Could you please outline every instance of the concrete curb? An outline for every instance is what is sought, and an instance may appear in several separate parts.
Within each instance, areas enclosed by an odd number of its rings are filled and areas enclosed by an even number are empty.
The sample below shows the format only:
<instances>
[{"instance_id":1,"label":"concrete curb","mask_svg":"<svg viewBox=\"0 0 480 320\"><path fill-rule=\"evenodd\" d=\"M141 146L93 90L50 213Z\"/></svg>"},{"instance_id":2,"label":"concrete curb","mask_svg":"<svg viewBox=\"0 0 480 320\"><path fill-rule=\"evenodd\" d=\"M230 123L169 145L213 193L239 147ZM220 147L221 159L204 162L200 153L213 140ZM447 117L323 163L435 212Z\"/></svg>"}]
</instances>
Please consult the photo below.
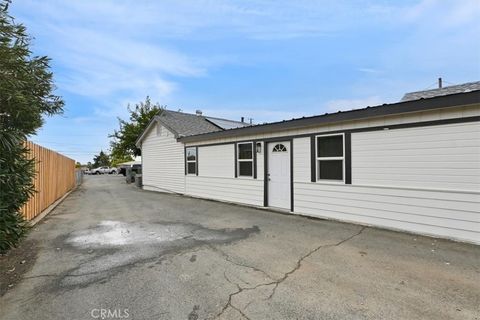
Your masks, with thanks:
<instances>
[{"instance_id":1,"label":"concrete curb","mask_svg":"<svg viewBox=\"0 0 480 320\"><path fill-rule=\"evenodd\" d=\"M33 219L28 222L29 226L33 227L45 217L59 205L64 200L74 191L79 187L77 185L76 187L72 189L66 193L60 198L53 203L38 215Z\"/></svg>"}]
</instances>

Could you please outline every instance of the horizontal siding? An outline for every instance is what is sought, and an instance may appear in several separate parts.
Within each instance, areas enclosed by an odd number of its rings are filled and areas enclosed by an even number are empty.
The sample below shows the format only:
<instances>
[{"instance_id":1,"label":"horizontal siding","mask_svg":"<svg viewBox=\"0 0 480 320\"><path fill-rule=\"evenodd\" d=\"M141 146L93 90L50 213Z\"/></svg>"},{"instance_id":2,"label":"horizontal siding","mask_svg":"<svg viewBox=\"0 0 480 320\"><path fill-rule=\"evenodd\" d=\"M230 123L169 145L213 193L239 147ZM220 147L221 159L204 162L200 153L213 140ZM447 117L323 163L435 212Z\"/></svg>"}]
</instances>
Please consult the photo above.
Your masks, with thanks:
<instances>
[{"instance_id":1,"label":"horizontal siding","mask_svg":"<svg viewBox=\"0 0 480 320\"><path fill-rule=\"evenodd\" d=\"M144 189L148 190L179 193L184 193L185 180L184 153L184 148L182 143L177 142L173 134L162 126L162 130L157 131L155 127L148 133L142 144L142 169Z\"/></svg>"},{"instance_id":2,"label":"horizontal siding","mask_svg":"<svg viewBox=\"0 0 480 320\"><path fill-rule=\"evenodd\" d=\"M480 145L479 123L468 123L451 125L359 133L352 134L352 185L317 183L310 183L310 138L294 138L295 149L294 162L294 209L295 213L371 225L472 242L480 243L480 193L478 189L480 173L479 149Z\"/></svg>"},{"instance_id":3,"label":"horizontal siding","mask_svg":"<svg viewBox=\"0 0 480 320\"><path fill-rule=\"evenodd\" d=\"M294 187L295 203L295 212L313 216L335 219L432 235L446 237L480 243L480 194L472 193L412 190L396 188L389 188L345 185L333 185L317 183L295 183Z\"/></svg>"},{"instance_id":4,"label":"horizontal siding","mask_svg":"<svg viewBox=\"0 0 480 320\"><path fill-rule=\"evenodd\" d=\"M311 171L310 148L310 138L306 137L307 138L297 138L293 140L294 148L293 146L294 153L293 157L294 165L294 178L293 176L295 182L307 182L311 181Z\"/></svg>"},{"instance_id":5,"label":"horizontal siding","mask_svg":"<svg viewBox=\"0 0 480 320\"><path fill-rule=\"evenodd\" d=\"M234 166L235 165L234 158L234 144L227 144L229 145L224 145L200 147L198 149L198 160L199 176L208 177L222 177L233 178L235 169Z\"/></svg>"},{"instance_id":6,"label":"horizontal siding","mask_svg":"<svg viewBox=\"0 0 480 320\"><path fill-rule=\"evenodd\" d=\"M256 179L232 178L221 178L197 176L187 176L186 181L186 194L188 195L205 198L238 203L251 205L262 206L263 204L263 181Z\"/></svg>"},{"instance_id":7,"label":"horizontal siding","mask_svg":"<svg viewBox=\"0 0 480 320\"><path fill-rule=\"evenodd\" d=\"M198 147L199 159L198 165L199 167L199 176L206 177L234 178L235 174L235 143L227 144L212 146ZM263 180L264 174L264 158L263 156L264 152L257 153L257 180ZM262 144L262 151L263 149L263 142Z\"/></svg>"},{"instance_id":8,"label":"horizontal siding","mask_svg":"<svg viewBox=\"0 0 480 320\"><path fill-rule=\"evenodd\" d=\"M261 142L261 153L257 153L257 179L263 181L264 179L264 157L266 150L265 143ZM262 194L263 192L263 187L262 189Z\"/></svg>"},{"instance_id":9,"label":"horizontal siding","mask_svg":"<svg viewBox=\"0 0 480 320\"><path fill-rule=\"evenodd\" d=\"M452 190L480 191L480 122L455 124L368 132L352 133L352 183L360 185L372 185L395 186Z\"/></svg>"}]
</instances>

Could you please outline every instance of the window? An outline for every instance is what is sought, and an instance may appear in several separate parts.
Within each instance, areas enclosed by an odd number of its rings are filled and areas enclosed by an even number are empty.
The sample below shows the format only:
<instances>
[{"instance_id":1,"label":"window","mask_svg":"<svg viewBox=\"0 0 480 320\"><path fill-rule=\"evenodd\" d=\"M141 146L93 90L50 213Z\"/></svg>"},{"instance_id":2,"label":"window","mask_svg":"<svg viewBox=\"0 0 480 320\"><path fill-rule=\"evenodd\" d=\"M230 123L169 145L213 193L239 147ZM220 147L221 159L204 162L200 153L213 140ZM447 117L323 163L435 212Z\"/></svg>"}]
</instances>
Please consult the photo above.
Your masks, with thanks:
<instances>
[{"instance_id":1,"label":"window","mask_svg":"<svg viewBox=\"0 0 480 320\"><path fill-rule=\"evenodd\" d=\"M325 180L344 181L344 134L338 135L316 136L316 152L317 174L317 180Z\"/></svg>"},{"instance_id":2,"label":"window","mask_svg":"<svg viewBox=\"0 0 480 320\"><path fill-rule=\"evenodd\" d=\"M196 174L197 172L197 151L196 147L192 147L190 148L186 148L186 173L189 174Z\"/></svg>"},{"instance_id":3,"label":"window","mask_svg":"<svg viewBox=\"0 0 480 320\"><path fill-rule=\"evenodd\" d=\"M247 143L241 143L237 144L237 152L238 176L253 177L253 145L252 141Z\"/></svg>"},{"instance_id":4,"label":"window","mask_svg":"<svg viewBox=\"0 0 480 320\"><path fill-rule=\"evenodd\" d=\"M273 152L287 152L287 147L286 149L285 145L281 144L276 144L278 145L275 145L272 151Z\"/></svg>"}]
</instances>

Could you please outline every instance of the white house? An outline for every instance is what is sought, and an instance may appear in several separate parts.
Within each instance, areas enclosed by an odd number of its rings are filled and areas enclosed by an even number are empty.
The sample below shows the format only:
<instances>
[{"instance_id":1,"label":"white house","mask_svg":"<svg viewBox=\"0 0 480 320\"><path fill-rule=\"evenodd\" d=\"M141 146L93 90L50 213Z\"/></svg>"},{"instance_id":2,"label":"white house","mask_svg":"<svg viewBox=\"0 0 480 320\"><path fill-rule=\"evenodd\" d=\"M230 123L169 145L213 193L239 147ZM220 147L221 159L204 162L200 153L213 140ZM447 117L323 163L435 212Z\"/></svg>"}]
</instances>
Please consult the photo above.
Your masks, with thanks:
<instances>
[{"instance_id":1,"label":"white house","mask_svg":"<svg viewBox=\"0 0 480 320\"><path fill-rule=\"evenodd\" d=\"M459 240L480 244L480 81L474 91L464 92L466 87L437 89L436 95L429 91L407 94L402 102L348 111L258 125L169 111L155 117L136 143L142 150L143 188L147 190L169 192L254 206L280 209L290 213L337 220Z\"/></svg>"}]
</instances>

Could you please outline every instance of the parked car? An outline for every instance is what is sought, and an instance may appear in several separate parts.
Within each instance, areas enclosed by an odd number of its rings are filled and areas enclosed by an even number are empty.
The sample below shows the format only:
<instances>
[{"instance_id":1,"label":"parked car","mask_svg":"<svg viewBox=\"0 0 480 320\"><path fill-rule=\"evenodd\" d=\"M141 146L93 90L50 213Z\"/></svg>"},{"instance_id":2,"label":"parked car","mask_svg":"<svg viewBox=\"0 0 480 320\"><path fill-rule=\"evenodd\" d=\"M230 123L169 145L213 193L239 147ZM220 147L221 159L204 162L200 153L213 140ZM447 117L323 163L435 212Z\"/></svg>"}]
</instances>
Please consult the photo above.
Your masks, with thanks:
<instances>
[{"instance_id":1,"label":"parked car","mask_svg":"<svg viewBox=\"0 0 480 320\"><path fill-rule=\"evenodd\" d=\"M93 173L92 172L90 169L85 169L84 172L85 175L89 175Z\"/></svg>"},{"instance_id":2,"label":"parked car","mask_svg":"<svg viewBox=\"0 0 480 320\"><path fill-rule=\"evenodd\" d=\"M116 174L118 169L110 167L106 166L102 166L102 167L95 168L91 170L91 174Z\"/></svg>"}]
</instances>

